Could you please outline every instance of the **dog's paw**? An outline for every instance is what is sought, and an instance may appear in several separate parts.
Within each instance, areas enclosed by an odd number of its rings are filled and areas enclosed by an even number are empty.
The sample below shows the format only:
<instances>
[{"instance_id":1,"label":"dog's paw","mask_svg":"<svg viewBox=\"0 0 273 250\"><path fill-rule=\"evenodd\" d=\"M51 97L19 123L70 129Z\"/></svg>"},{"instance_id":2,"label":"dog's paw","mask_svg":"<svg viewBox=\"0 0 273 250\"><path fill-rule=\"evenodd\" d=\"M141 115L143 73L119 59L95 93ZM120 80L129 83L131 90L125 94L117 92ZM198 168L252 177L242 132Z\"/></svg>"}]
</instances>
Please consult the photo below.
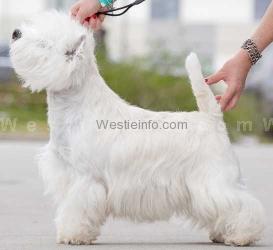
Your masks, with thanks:
<instances>
[{"instance_id":1,"label":"dog's paw","mask_svg":"<svg viewBox=\"0 0 273 250\"><path fill-rule=\"evenodd\" d=\"M224 239L221 235L217 235L213 234L214 235L210 235L210 240L214 243L224 243Z\"/></svg>"},{"instance_id":2,"label":"dog's paw","mask_svg":"<svg viewBox=\"0 0 273 250\"><path fill-rule=\"evenodd\" d=\"M71 223L67 224L62 223L58 223L57 226L57 243L59 244L74 245L90 245L96 240L99 235L99 229L95 227L91 227L90 225L76 224Z\"/></svg>"},{"instance_id":3,"label":"dog's paw","mask_svg":"<svg viewBox=\"0 0 273 250\"><path fill-rule=\"evenodd\" d=\"M248 246L253 244L257 241L256 240L245 238L227 238L226 240L225 238L224 244L230 246L235 246L239 247Z\"/></svg>"},{"instance_id":4,"label":"dog's paw","mask_svg":"<svg viewBox=\"0 0 273 250\"><path fill-rule=\"evenodd\" d=\"M70 232L59 232L57 235L57 242L58 244L75 245L90 245L96 240L96 236L91 233L88 231L80 231L76 233Z\"/></svg>"},{"instance_id":5,"label":"dog's paw","mask_svg":"<svg viewBox=\"0 0 273 250\"><path fill-rule=\"evenodd\" d=\"M59 237L57 240L57 244L75 245L89 245L93 244L93 242L97 239L92 239L85 237Z\"/></svg>"}]
</instances>

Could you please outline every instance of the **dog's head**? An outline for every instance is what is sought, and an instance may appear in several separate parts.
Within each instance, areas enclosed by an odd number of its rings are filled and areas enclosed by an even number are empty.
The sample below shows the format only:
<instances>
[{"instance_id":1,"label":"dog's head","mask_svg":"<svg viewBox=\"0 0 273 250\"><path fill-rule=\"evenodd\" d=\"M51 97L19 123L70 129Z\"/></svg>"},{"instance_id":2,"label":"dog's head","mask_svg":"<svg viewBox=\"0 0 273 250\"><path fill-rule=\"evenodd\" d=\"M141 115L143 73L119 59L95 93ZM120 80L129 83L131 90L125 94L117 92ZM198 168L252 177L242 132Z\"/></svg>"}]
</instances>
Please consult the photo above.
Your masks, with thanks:
<instances>
[{"instance_id":1,"label":"dog's head","mask_svg":"<svg viewBox=\"0 0 273 250\"><path fill-rule=\"evenodd\" d=\"M96 65L95 63L94 50L95 44L93 36L90 31L85 28L65 14L60 13L56 11L51 11L32 18L26 22L19 28L14 31L12 35L11 46L11 59L16 72L23 81L25 86L30 88L33 91L39 91L43 89L47 89L51 91L58 91L72 87L71 85L75 85L80 84L87 73L95 69Z\"/></svg>"}]
</instances>

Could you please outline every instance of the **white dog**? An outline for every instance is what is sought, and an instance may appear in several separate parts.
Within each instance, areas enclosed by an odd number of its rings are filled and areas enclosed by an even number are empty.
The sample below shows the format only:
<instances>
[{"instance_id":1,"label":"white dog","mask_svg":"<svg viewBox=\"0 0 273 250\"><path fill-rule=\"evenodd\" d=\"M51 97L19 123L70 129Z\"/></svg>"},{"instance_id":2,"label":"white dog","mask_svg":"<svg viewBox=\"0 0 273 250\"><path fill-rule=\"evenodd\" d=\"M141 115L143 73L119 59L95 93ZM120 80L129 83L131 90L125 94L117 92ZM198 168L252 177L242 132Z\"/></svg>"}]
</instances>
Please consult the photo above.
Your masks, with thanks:
<instances>
[{"instance_id":1,"label":"white dog","mask_svg":"<svg viewBox=\"0 0 273 250\"><path fill-rule=\"evenodd\" d=\"M46 89L48 97L48 117L50 129L50 140L40 160L40 168L48 193L54 196L57 206L56 222L58 243L75 244L91 244L99 236L101 227L109 215L128 218L137 222L167 220L174 215L184 216L199 226L208 230L212 241L241 246L253 243L259 239L264 227L262 205L245 188L241 180L240 170L228 137L220 108L208 86L204 82L197 57L193 54L188 57L186 64L192 84L193 91L197 99L199 112L153 112L129 105L115 94L105 83L99 73L93 51L95 46L92 33L66 15L55 12L47 12L32 19L14 32L11 47L11 56L16 72L24 80L24 85L35 91ZM182 121L187 124L187 129L132 129L142 121L156 122L160 125ZM113 122L118 122L118 126L122 125L123 121L132 122L130 129L123 127L113 128ZM111 128L105 129L99 128L98 121L111 122Z\"/></svg>"}]
</instances>

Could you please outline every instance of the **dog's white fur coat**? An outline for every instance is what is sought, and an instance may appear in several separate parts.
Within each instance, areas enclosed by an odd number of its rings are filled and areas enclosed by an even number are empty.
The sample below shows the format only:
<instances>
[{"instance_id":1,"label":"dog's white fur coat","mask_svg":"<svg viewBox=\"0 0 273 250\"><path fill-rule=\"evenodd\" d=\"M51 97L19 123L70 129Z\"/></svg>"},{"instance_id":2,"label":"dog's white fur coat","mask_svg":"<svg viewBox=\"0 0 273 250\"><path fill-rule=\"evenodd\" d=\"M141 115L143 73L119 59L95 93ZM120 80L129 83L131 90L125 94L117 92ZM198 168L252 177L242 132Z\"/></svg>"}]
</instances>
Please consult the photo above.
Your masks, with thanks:
<instances>
[{"instance_id":1,"label":"dog's white fur coat","mask_svg":"<svg viewBox=\"0 0 273 250\"><path fill-rule=\"evenodd\" d=\"M228 137L220 108L208 86L204 82L197 56L192 53L188 58L186 64L200 112L153 112L129 105L115 94L105 83L99 73L93 51L95 46L92 33L65 15L55 12L48 12L32 19L20 27L23 37L11 43L11 57L16 71L32 91L46 89L48 97L48 118L50 129L50 140L38 163L46 186L47 193L54 196L57 206L56 224L57 228L57 239L59 243L82 244L90 244L99 236L100 228L108 216L125 217L138 222L161 220L167 220L174 215L183 216L189 219L195 224L208 230L213 241L222 242L226 244L245 245L253 243L259 239L264 227L262 205L242 186L240 170ZM182 121L188 123L188 130L100 130L97 126L96 120L121 121L125 120L138 121Z\"/></svg>"}]
</instances>

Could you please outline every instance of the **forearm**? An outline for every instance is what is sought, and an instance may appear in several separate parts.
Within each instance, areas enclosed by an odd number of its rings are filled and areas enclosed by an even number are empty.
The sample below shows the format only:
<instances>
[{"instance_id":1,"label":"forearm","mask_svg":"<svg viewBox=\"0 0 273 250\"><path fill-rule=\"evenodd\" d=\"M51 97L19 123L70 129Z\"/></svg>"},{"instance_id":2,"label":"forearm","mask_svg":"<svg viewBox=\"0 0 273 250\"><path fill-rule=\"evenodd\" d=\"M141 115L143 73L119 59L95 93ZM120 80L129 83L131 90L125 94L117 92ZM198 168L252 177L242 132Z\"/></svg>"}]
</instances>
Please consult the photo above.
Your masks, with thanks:
<instances>
[{"instance_id":1,"label":"forearm","mask_svg":"<svg viewBox=\"0 0 273 250\"><path fill-rule=\"evenodd\" d=\"M245 86L245 82L251 66L257 62L261 55L260 53L270 44L273 42L273 0L268 9L259 26L253 36L245 42L241 49L229 60L225 63L223 67L215 74L211 76L206 79L207 84L211 85L221 81L221 80L225 81L228 86L227 90L222 96L217 99L219 101L223 111L228 111L234 108L240 97Z\"/></svg>"},{"instance_id":2,"label":"forearm","mask_svg":"<svg viewBox=\"0 0 273 250\"><path fill-rule=\"evenodd\" d=\"M257 45L260 52L261 52L269 45L273 42L273 1L272 1L265 14L259 26L256 31L252 37L252 38L255 42Z\"/></svg>"}]
</instances>

